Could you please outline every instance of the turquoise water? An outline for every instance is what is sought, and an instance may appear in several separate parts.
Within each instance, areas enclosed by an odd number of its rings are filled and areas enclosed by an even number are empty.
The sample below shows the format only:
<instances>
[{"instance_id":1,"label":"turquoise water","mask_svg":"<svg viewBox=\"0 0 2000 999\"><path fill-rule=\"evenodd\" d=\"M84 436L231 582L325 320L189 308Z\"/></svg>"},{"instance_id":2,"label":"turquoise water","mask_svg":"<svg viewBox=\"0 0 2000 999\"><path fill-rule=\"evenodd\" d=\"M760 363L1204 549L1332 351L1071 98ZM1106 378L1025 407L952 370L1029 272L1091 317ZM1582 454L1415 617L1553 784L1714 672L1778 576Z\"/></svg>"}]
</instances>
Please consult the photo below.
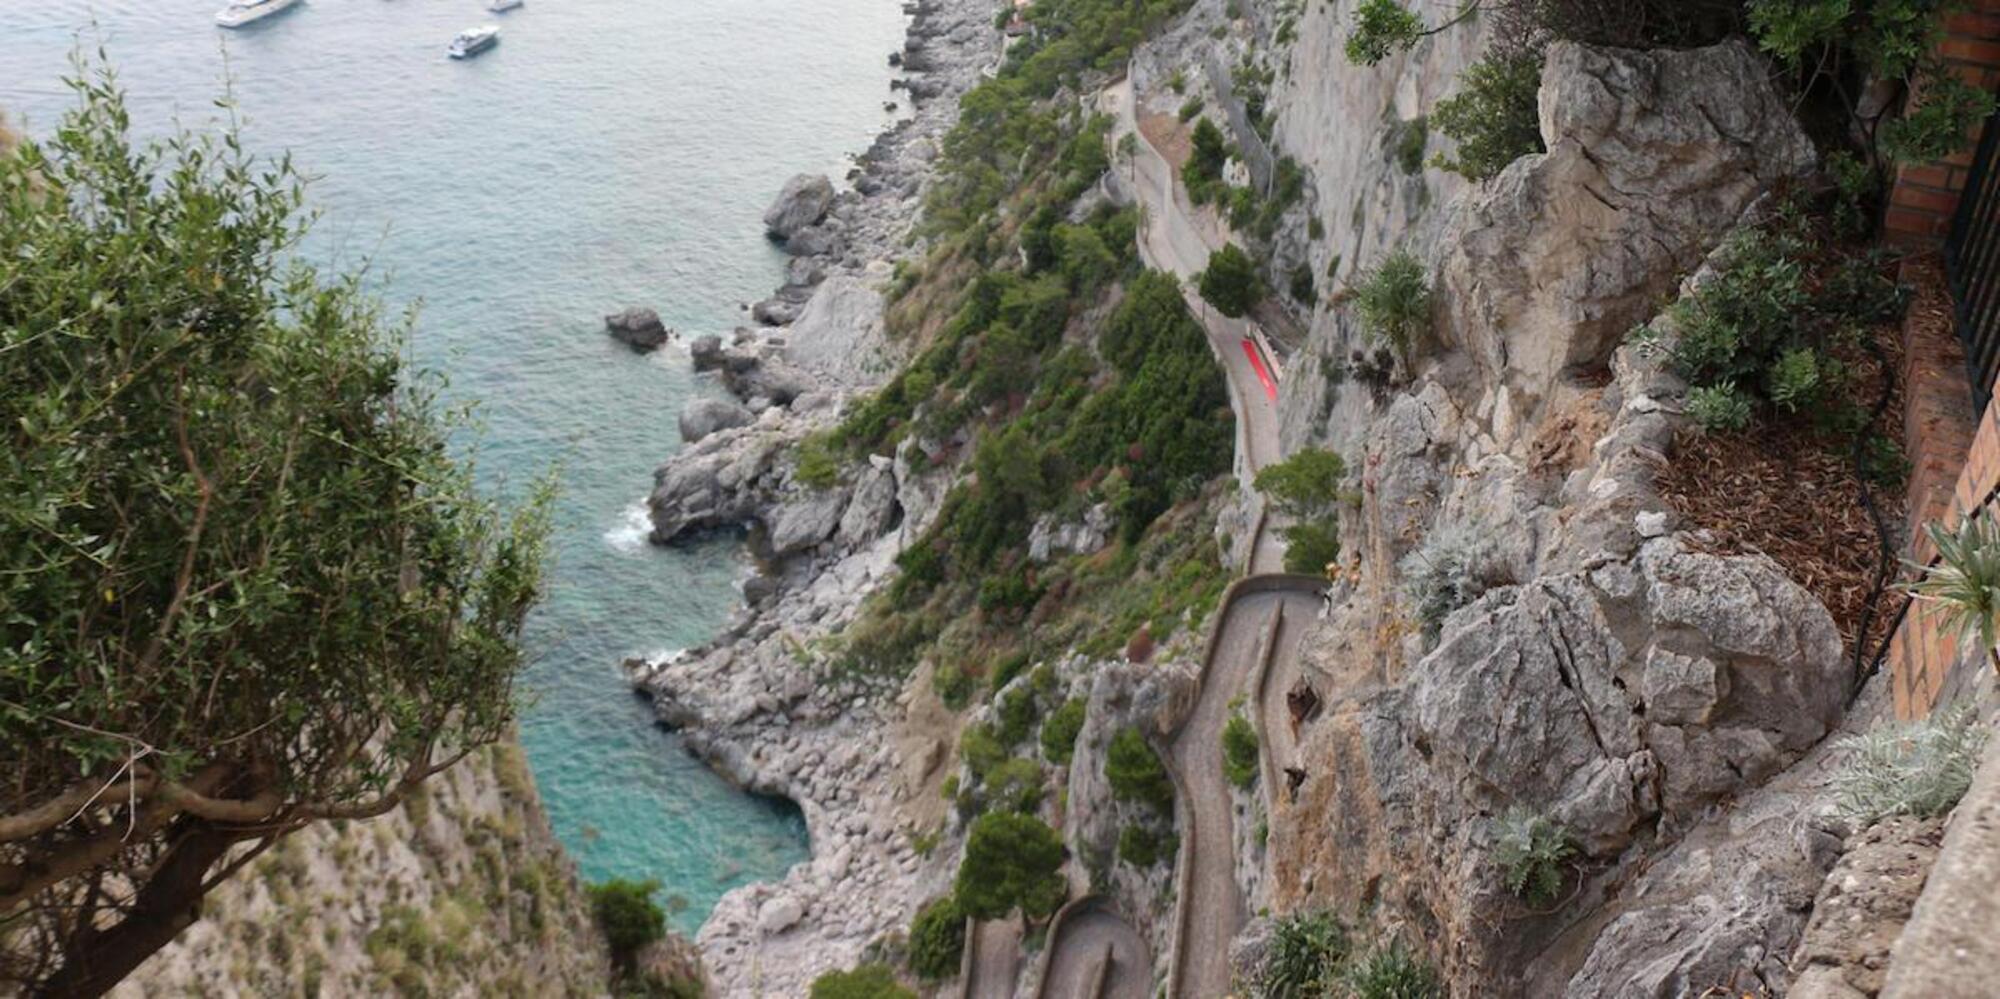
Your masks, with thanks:
<instances>
[{"instance_id":1,"label":"turquoise water","mask_svg":"<svg viewBox=\"0 0 2000 999\"><path fill-rule=\"evenodd\" d=\"M807 855L797 811L741 794L691 759L628 692L616 667L622 657L694 645L713 633L737 601L738 545L726 539L674 551L646 546L640 505L654 467L679 445L674 418L686 397L718 389L695 380L675 350L640 358L603 336L600 316L628 304L649 305L685 334L726 330L741 321L740 305L770 292L784 262L760 237L759 212L790 173L820 169L838 177L886 122L887 53L901 44L898 0L533 0L520 11L489 16L478 0L317 0L243 32L219 32L210 19L222 0L0 0L0 106L32 135L51 127L70 99L59 82L80 29L87 49L102 41L129 91L141 128L212 122L227 64L251 149L290 150L318 179L311 193L325 213L309 255L350 267L367 260L394 303L422 302L413 348L418 360L448 373L454 393L482 403L481 474L498 486L560 461L564 486L551 597L535 619L523 737L554 825L587 877L652 876L687 904L674 921L691 931L729 887L776 876ZM473 62L451 63L442 48L455 32L488 20L503 26L501 46Z\"/></svg>"}]
</instances>

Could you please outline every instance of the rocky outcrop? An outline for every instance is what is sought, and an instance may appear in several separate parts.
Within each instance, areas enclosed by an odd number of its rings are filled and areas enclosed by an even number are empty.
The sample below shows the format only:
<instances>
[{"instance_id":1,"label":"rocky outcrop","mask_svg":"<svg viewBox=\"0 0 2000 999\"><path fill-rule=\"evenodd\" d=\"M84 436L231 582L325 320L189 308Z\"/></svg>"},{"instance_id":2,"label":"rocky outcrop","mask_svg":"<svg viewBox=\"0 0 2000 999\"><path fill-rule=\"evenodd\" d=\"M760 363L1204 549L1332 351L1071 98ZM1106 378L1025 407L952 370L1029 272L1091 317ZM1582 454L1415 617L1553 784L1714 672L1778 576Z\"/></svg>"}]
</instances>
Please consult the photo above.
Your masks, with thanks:
<instances>
[{"instance_id":1,"label":"rocky outcrop","mask_svg":"<svg viewBox=\"0 0 2000 999\"><path fill-rule=\"evenodd\" d=\"M1480 363L1487 386L1508 388L1523 413L1568 373L1601 366L1624 333L1653 314L1662 295L1701 262L1752 202L1780 180L1800 176L1816 163L1813 148L1772 86L1766 65L1747 44L1738 42L1698 50L1645 52L1556 44L1548 53L1540 96L1541 128L1548 153L1519 160L1459 205L1440 239L1441 334Z\"/></svg>"},{"instance_id":2,"label":"rocky outcrop","mask_svg":"<svg viewBox=\"0 0 2000 999\"><path fill-rule=\"evenodd\" d=\"M818 224L826 215L834 199L835 192L831 181L823 175L798 174L788 180L762 218L768 232L775 240L787 241L808 227Z\"/></svg>"},{"instance_id":3,"label":"rocky outcrop","mask_svg":"<svg viewBox=\"0 0 2000 999\"><path fill-rule=\"evenodd\" d=\"M678 428L684 444L693 444L718 431L746 426L754 422L755 416L747 407L729 400L713 398L698 398L685 405L678 418Z\"/></svg>"},{"instance_id":4,"label":"rocky outcrop","mask_svg":"<svg viewBox=\"0 0 2000 999\"><path fill-rule=\"evenodd\" d=\"M318 823L284 839L211 894L202 918L112 992L121 997L212 995L423 995L465 997L511 994L593 996L610 995L610 960L570 863L551 833L519 746L509 741L476 754L428 782L398 809L380 818L341 824ZM700 973L684 957L670 968Z\"/></svg>"},{"instance_id":5,"label":"rocky outcrop","mask_svg":"<svg viewBox=\"0 0 2000 999\"><path fill-rule=\"evenodd\" d=\"M696 339L689 347L696 371L712 372L756 419L746 426L717 428L684 447L658 470L649 502L656 541L668 542L702 530L746 526L760 573L744 584L746 603L713 641L669 661L632 664L634 684L653 699L662 721L683 731L688 748L743 786L798 802L810 833L814 856L777 883L746 886L723 897L697 937L721 995L803 995L820 972L852 966L907 925L917 907L948 890L950 873L916 849L945 823L937 785L956 720L921 686L905 687L842 649L862 598L891 579L896 554L934 519L952 479L913 445L842 468L829 483L816 468L801 482L798 444L838 420L842 401L889 378L901 357L882 335L882 293L894 258L923 255L925 243L910 236L938 144L957 118L957 99L998 56L999 38L985 0L926 0L912 5L907 86L915 111L875 140L837 195L824 181L798 183L766 219L793 256L777 293L747 310L762 327Z\"/></svg>"},{"instance_id":6,"label":"rocky outcrop","mask_svg":"<svg viewBox=\"0 0 2000 999\"><path fill-rule=\"evenodd\" d=\"M1891 948L1902 931L1938 853L1943 833L1943 820L1894 816L1854 836L1813 903L1812 914L1790 966L1795 977L1787 994L1792 999L1868 999L1880 993L1889 963Z\"/></svg>"},{"instance_id":7,"label":"rocky outcrop","mask_svg":"<svg viewBox=\"0 0 2000 999\"><path fill-rule=\"evenodd\" d=\"M652 351L664 344L673 334L663 323L655 311L647 308L633 307L605 317L607 331L614 338L641 352Z\"/></svg>"}]
</instances>

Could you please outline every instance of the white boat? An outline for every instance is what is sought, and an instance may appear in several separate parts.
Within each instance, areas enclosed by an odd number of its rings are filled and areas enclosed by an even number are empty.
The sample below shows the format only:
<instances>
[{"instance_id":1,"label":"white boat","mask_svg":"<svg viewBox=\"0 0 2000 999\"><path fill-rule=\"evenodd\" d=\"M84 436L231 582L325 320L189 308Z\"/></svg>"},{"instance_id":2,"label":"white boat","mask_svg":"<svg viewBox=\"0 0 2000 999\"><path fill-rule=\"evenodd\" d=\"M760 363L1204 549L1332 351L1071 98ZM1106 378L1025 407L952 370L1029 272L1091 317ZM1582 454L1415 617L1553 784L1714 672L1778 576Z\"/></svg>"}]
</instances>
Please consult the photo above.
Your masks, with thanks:
<instances>
[{"instance_id":1,"label":"white boat","mask_svg":"<svg viewBox=\"0 0 2000 999\"><path fill-rule=\"evenodd\" d=\"M524 5L524 0L489 0L485 8L492 13L502 13L520 8Z\"/></svg>"},{"instance_id":2,"label":"white boat","mask_svg":"<svg viewBox=\"0 0 2000 999\"><path fill-rule=\"evenodd\" d=\"M283 12L295 6L299 0L233 0L226 8L216 14L215 19L218 25L227 28L240 28Z\"/></svg>"},{"instance_id":3,"label":"white boat","mask_svg":"<svg viewBox=\"0 0 2000 999\"><path fill-rule=\"evenodd\" d=\"M466 59L477 55L498 44L499 38L499 27L492 25L485 25L464 31L455 37L448 47L447 52L452 59Z\"/></svg>"}]
</instances>

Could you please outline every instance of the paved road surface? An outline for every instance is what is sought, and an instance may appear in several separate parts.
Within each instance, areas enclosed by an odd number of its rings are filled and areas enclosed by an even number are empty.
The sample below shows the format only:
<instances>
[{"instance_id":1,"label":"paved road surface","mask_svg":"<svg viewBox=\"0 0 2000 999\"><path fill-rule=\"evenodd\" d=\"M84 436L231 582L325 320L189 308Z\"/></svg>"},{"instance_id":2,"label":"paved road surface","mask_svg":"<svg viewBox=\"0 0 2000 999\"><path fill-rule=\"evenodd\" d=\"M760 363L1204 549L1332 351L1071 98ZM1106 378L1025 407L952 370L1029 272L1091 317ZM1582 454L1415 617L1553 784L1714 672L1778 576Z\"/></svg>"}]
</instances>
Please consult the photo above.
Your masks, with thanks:
<instances>
[{"instance_id":1,"label":"paved road surface","mask_svg":"<svg viewBox=\"0 0 2000 999\"><path fill-rule=\"evenodd\" d=\"M974 953L972 972L963 984L963 995L968 999L1013 999L1019 968L1021 925L1017 919L977 922L967 943Z\"/></svg>"},{"instance_id":2,"label":"paved road surface","mask_svg":"<svg viewBox=\"0 0 2000 999\"><path fill-rule=\"evenodd\" d=\"M1052 999L1090 999L1109 947L1110 965L1101 994L1106 999L1148 999L1152 984L1152 966L1145 942L1133 928L1116 916L1101 909L1081 912L1066 919L1063 929L1064 945L1053 952L1042 992Z\"/></svg>"}]
</instances>

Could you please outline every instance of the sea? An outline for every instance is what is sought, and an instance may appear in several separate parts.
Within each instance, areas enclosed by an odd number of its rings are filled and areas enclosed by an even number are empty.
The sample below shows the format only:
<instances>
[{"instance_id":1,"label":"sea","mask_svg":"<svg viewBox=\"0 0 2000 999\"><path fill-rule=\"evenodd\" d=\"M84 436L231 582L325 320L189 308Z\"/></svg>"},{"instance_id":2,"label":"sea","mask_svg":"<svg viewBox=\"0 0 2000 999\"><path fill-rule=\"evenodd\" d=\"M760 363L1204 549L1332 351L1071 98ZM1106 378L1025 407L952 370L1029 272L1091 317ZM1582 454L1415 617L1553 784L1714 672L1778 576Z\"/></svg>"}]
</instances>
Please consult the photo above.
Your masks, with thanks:
<instances>
[{"instance_id":1,"label":"sea","mask_svg":"<svg viewBox=\"0 0 2000 999\"><path fill-rule=\"evenodd\" d=\"M138 132L217 128L233 113L249 149L294 155L322 217L301 253L326 269L361 270L391 306L416 308L410 353L448 378L448 396L477 405L478 436L466 444L486 487L506 494L552 466L562 486L549 595L531 621L520 733L553 825L586 879L655 878L675 926L692 933L729 888L776 877L808 857L807 831L795 806L749 795L711 773L631 695L618 666L626 656L658 656L703 642L726 621L748 569L734 537L667 549L649 545L643 503L654 468L681 446L675 418L685 400L721 389L693 375L680 348L639 355L605 336L602 316L633 304L653 308L686 339L745 323L744 307L780 282L784 258L762 238L760 213L790 174L823 171L837 180L893 116L886 55L900 47L906 22L897 0L530 0L513 12L489 14L481 0L312 0L243 30L223 31L213 22L219 0L0 0L0 107L15 130L45 137L75 102L63 79L102 54L128 95ZM490 22L501 27L501 44L473 60L448 60L445 46L458 31Z\"/></svg>"}]
</instances>

